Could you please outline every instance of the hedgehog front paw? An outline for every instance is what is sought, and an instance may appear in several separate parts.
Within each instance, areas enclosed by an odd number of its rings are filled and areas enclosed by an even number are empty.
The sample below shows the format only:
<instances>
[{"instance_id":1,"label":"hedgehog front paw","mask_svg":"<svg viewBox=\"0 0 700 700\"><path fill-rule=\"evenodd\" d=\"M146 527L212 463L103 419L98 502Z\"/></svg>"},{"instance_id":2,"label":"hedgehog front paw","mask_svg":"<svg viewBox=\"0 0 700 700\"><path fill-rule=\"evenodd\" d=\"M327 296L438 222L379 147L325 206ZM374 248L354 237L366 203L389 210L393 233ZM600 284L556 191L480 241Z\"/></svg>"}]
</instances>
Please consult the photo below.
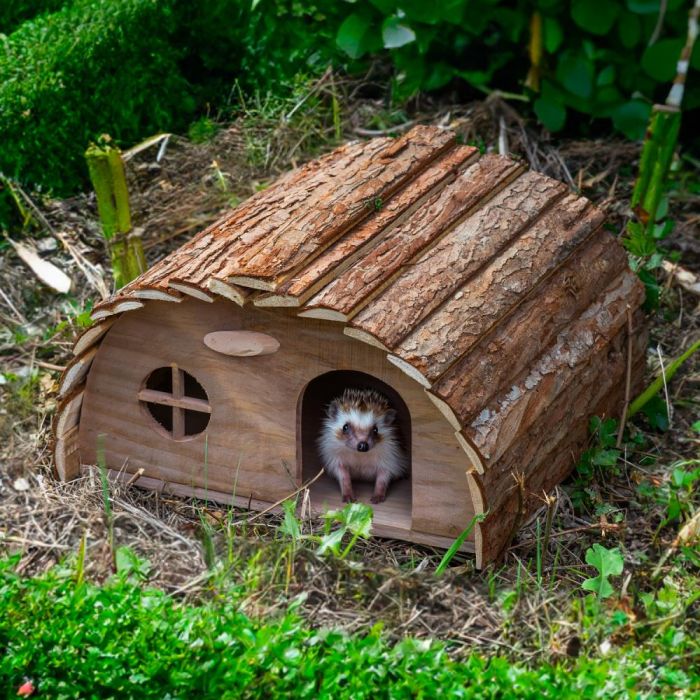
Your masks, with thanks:
<instances>
[{"instance_id":1,"label":"hedgehog front paw","mask_svg":"<svg viewBox=\"0 0 700 700\"><path fill-rule=\"evenodd\" d=\"M353 494L348 494L350 495L343 495L342 498L343 503L352 503L356 502L356 499Z\"/></svg>"},{"instance_id":2,"label":"hedgehog front paw","mask_svg":"<svg viewBox=\"0 0 700 700\"><path fill-rule=\"evenodd\" d=\"M373 504L378 504L383 502L387 499L385 494L380 494L378 495L376 494L371 497L370 502Z\"/></svg>"}]
</instances>

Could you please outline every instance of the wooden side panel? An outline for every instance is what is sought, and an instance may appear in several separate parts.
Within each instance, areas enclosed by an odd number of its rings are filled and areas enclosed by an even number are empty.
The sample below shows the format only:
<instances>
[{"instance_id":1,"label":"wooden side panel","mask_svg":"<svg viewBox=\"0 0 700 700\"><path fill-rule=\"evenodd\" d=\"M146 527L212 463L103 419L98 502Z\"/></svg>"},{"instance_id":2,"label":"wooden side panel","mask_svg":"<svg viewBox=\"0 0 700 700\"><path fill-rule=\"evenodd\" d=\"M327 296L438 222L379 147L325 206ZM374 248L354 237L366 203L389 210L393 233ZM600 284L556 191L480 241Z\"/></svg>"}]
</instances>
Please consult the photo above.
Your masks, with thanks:
<instances>
[{"instance_id":1,"label":"wooden side panel","mask_svg":"<svg viewBox=\"0 0 700 700\"><path fill-rule=\"evenodd\" d=\"M412 259L434 243L454 225L505 187L523 169L517 164L505 158L485 156L469 168L454 181L428 200L425 204L370 251L367 255L305 304L305 309L332 309L349 317L364 305Z\"/></svg>"},{"instance_id":2,"label":"wooden side panel","mask_svg":"<svg viewBox=\"0 0 700 700\"><path fill-rule=\"evenodd\" d=\"M600 230L591 242L578 252L503 322L498 325L442 376L431 390L451 406L460 421L464 423L488 405L493 397L506 392L514 377L519 376L556 338L558 333L571 324L620 273L627 268L627 256L624 250L607 231Z\"/></svg>"},{"instance_id":3,"label":"wooden side panel","mask_svg":"<svg viewBox=\"0 0 700 700\"><path fill-rule=\"evenodd\" d=\"M589 440L588 423L591 416L619 417L624 401L625 387L627 331L623 329L613 341L591 358L589 366L577 376L575 384L544 411L535 424L528 429L528 435L516 443L494 468L482 477L477 475L487 496L490 515L479 527L478 539L482 547L477 553L477 566L481 565L498 557L510 540L519 521L519 501L512 474L517 471L524 474L526 498L522 517L526 517L542 503L539 498L568 476ZM647 337L643 316L640 312L635 315L633 346L632 396L640 390L643 382Z\"/></svg>"},{"instance_id":4,"label":"wooden side panel","mask_svg":"<svg viewBox=\"0 0 700 700\"><path fill-rule=\"evenodd\" d=\"M529 172L519 178L480 209L454 227L435 245L404 270L396 280L354 317L351 324L373 335L392 349L422 321L433 312L457 290L469 284L471 279L485 264L516 239L552 205L566 194L567 189L562 183L543 177L537 173Z\"/></svg>"},{"instance_id":5,"label":"wooden side panel","mask_svg":"<svg viewBox=\"0 0 700 700\"><path fill-rule=\"evenodd\" d=\"M591 358L609 343L627 323L627 306L635 310L643 300L644 290L635 274L627 270L568 328L559 335L555 344L546 350L525 372L515 379L509 389L486 406L463 431L487 460L498 460L517 439L521 439L530 426L554 399L575 385L576 373L591 362Z\"/></svg>"},{"instance_id":6,"label":"wooden side panel","mask_svg":"<svg viewBox=\"0 0 700 700\"><path fill-rule=\"evenodd\" d=\"M395 350L395 354L425 376L432 384L490 330L537 288L539 283L556 270L602 223L603 214L583 199L571 195L567 197L530 227L522 236L485 267L473 280L454 294L434 313L407 336Z\"/></svg>"},{"instance_id":7,"label":"wooden side panel","mask_svg":"<svg viewBox=\"0 0 700 700\"><path fill-rule=\"evenodd\" d=\"M288 495L300 482L296 456L297 402L308 381L326 372L343 369L365 372L396 388L410 410L413 428L412 444L413 496L414 529L448 537L464 528L473 515L465 474L470 465L454 437L453 429L421 389L386 360L386 353L345 336L338 325L253 308L243 309L226 302L207 303L186 299L177 305L155 301L142 310L121 317L105 337L88 378L80 426L81 461L95 463L97 436L103 433L108 467L132 473L142 466L147 477L272 502ZM138 401L138 394L151 371L174 364L191 375L204 387L211 410L210 421L204 433L177 442L168 437ZM228 330L248 330L271 334L281 342L276 354L251 357L229 357L210 350L201 341L207 333Z\"/></svg>"}]
</instances>

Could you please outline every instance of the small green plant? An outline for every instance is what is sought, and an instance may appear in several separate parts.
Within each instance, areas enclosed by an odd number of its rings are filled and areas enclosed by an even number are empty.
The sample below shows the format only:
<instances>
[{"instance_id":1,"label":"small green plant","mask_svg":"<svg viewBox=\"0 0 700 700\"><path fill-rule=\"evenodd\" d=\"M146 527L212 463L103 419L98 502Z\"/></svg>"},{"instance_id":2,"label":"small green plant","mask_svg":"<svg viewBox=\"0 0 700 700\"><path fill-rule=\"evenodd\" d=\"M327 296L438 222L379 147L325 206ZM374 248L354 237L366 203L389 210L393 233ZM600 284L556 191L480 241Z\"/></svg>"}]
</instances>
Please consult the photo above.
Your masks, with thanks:
<instances>
[{"instance_id":1,"label":"small green plant","mask_svg":"<svg viewBox=\"0 0 700 700\"><path fill-rule=\"evenodd\" d=\"M191 124L188 129L188 138L195 143L204 143L212 140L220 130L221 126L207 116L205 116L200 118Z\"/></svg>"},{"instance_id":2,"label":"small green plant","mask_svg":"<svg viewBox=\"0 0 700 700\"><path fill-rule=\"evenodd\" d=\"M331 553L342 560L348 555L359 538L368 539L370 535L373 513L372 508L366 504L360 503L349 503L341 510L330 511L324 515L324 534L320 540L318 551L320 555ZM350 539L341 551L341 546L344 539L349 533Z\"/></svg>"},{"instance_id":3,"label":"small green plant","mask_svg":"<svg viewBox=\"0 0 700 700\"><path fill-rule=\"evenodd\" d=\"M598 575L594 577L586 579L581 585L583 589L595 593L597 597L603 599L611 596L614 592L612 585L608 582L608 577L620 575L623 569L624 560L618 548L608 549L597 543L586 551L585 559L587 563L598 571Z\"/></svg>"},{"instance_id":4,"label":"small green plant","mask_svg":"<svg viewBox=\"0 0 700 700\"><path fill-rule=\"evenodd\" d=\"M622 451L616 447L618 427L617 421L613 419L602 419L594 415L589 422L589 431L592 435L593 443L581 456L576 468L574 487L572 494L572 502L577 509L590 508L595 498L595 493L592 488L595 481L604 479L609 475L618 473L618 461Z\"/></svg>"}]
</instances>

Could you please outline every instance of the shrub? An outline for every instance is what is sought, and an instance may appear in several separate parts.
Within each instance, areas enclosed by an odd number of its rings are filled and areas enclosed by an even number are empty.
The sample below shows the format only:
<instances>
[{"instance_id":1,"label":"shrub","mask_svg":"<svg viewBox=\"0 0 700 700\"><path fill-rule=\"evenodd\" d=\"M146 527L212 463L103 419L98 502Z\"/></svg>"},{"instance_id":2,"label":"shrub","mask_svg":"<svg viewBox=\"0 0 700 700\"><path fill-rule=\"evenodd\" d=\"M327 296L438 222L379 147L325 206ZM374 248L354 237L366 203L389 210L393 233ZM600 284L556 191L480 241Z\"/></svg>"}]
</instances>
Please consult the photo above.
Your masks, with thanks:
<instances>
[{"instance_id":1,"label":"shrub","mask_svg":"<svg viewBox=\"0 0 700 700\"><path fill-rule=\"evenodd\" d=\"M5 175L54 189L57 194L69 194L85 182L87 174L82 154L88 142L104 131L121 141L134 141L144 134L188 122L196 107L187 82L180 73L178 62L182 52L171 40L176 25L172 5L168 0L76 0L58 11L26 22L5 41L0 58L0 167Z\"/></svg>"}]
</instances>

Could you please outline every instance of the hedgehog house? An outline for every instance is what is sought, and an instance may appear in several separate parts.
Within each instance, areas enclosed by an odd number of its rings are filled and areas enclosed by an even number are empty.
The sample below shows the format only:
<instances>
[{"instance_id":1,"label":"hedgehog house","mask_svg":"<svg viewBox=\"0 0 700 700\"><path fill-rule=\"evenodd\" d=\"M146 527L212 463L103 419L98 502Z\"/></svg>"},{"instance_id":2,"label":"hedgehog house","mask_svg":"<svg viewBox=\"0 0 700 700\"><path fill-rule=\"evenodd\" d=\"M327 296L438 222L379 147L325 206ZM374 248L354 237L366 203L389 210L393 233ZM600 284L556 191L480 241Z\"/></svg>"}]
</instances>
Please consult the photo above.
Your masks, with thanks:
<instances>
[{"instance_id":1,"label":"hedgehog house","mask_svg":"<svg viewBox=\"0 0 700 700\"><path fill-rule=\"evenodd\" d=\"M217 221L94 310L94 324L76 340L74 359L62 376L55 422L55 462L60 479L72 479L95 460L101 439L107 465L116 478L137 479L137 485L262 509L277 503L321 470L316 443L325 406L347 386L370 387L385 393L397 411L402 443L410 458L410 476L391 485L386 502L375 506L374 534L448 547L477 513L489 512L464 546L476 553L478 565L497 557L539 498L569 474L586 442L590 415L620 416L625 400L627 371L634 392L643 368L645 341L640 311L644 290L628 267L624 250L603 227L603 213L561 183L525 168L516 161L458 144L450 131L418 126L399 139L381 138L347 145L288 174ZM310 486L310 504L315 511L341 506L338 485L324 474ZM368 502L371 484L355 489L360 501Z\"/></svg>"}]
</instances>

